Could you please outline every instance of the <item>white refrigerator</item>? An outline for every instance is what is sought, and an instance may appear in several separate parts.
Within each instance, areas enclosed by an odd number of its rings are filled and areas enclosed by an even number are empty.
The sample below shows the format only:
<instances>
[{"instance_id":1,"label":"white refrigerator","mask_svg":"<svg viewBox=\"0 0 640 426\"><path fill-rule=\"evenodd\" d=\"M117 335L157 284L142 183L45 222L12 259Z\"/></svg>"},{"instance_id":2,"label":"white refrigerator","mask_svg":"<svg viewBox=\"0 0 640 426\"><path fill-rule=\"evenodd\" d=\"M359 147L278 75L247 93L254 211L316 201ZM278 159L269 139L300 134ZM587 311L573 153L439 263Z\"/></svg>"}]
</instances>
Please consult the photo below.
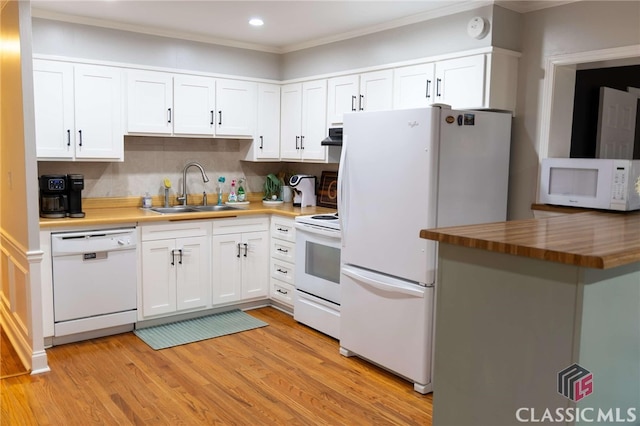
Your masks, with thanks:
<instances>
[{"instance_id":1,"label":"white refrigerator","mask_svg":"<svg viewBox=\"0 0 640 426\"><path fill-rule=\"evenodd\" d=\"M415 391L425 393L432 392L432 340L434 329L434 295L436 283L436 242L419 238L420 229L506 220L511 122L511 113L451 110L441 106L415 109L349 113L344 116L342 157L340 163L338 205L342 235L340 284L341 288L340 351L345 356L360 356L413 382Z\"/></svg>"}]
</instances>

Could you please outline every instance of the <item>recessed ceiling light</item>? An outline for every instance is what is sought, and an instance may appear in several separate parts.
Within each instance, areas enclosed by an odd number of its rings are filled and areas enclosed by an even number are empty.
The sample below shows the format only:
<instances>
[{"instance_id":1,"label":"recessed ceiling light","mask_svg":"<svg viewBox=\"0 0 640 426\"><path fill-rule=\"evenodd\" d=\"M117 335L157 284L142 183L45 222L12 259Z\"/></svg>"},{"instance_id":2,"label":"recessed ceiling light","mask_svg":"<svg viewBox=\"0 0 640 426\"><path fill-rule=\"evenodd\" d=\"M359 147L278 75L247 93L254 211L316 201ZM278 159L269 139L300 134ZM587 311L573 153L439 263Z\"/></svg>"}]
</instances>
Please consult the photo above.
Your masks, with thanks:
<instances>
[{"instance_id":1,"label":"recessed ceiling light","mask_svg":"<svg viewBox=\"0 0 640 426\"><path fill-rule=\"evenodd\" d=\"M252 18L251 20L250 18L249 24L253 26L262 26L264 23L262 19L258 18Z\"/></svg>"}]
</instances>

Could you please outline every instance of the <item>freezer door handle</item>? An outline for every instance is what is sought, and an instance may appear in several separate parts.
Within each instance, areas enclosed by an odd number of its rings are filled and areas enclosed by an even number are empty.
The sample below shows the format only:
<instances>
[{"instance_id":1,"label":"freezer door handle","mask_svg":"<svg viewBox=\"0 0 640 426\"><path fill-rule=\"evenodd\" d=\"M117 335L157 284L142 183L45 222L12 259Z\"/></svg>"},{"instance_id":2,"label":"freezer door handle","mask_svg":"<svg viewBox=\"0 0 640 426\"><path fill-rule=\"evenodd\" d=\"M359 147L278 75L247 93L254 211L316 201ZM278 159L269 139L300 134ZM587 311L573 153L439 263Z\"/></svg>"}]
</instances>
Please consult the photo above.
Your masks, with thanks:
<instances>
[{"instance_id":1,"label":"freezer door handle","mask_svg":"<svg viewBox=\"0 0 640 426\"><path fill-rule=\"evenodd\" d=\"M398 293L414 297L421 298L425 298L425 288L415 285L410 287L410 286L388 282L383 282L376 279L372 276L369 276L366 271L357 271L349 267L343 266L341 271L345 275L355 280L380 290L388 292Z\"/></svg>"}]
</instances>

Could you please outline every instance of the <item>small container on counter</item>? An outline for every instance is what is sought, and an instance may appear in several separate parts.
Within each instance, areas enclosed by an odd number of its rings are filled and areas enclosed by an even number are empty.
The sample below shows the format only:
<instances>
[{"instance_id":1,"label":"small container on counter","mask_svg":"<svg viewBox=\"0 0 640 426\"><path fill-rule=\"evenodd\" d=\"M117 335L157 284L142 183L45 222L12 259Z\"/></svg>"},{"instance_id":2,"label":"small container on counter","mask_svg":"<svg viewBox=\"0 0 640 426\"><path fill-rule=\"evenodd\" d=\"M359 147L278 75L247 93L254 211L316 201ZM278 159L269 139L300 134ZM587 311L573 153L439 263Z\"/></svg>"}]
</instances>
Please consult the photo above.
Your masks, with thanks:
<instances>
[{"instance_id":1,"label":"small container on counter","mask_svg":"<svg viewBox=\"0 0 640 426\"><path fill-rule=\"evenodd\" d=\"M146 192L144 197L142 199L142 207L145 208L151 208L152 206L152 198L148 192Z\"/></svg>"}]
</instances>

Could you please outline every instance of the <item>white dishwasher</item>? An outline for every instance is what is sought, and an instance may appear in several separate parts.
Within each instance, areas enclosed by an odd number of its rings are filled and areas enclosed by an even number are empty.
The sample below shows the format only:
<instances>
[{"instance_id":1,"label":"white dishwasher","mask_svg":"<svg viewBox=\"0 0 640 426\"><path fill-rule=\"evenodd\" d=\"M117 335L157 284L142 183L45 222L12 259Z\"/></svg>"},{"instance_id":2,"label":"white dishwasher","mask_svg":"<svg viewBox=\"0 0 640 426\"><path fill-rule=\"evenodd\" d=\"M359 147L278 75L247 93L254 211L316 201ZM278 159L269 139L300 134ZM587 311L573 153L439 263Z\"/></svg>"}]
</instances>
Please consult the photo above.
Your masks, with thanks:
<instances>
[{"instance_id":1,"label":"white dishwasher","mask_svg":"<svg viewBox=\"0 0 640 426\"><path fill-rule=\"evenodd\" d=\"M132 330L136 319L137 293L137 257L136 253L137 233L136 228L128 228L75 232L55 233L51 235L53 274L54 320L54 344L59 344L118 333Z\"/></svg>"}]
</instances>

